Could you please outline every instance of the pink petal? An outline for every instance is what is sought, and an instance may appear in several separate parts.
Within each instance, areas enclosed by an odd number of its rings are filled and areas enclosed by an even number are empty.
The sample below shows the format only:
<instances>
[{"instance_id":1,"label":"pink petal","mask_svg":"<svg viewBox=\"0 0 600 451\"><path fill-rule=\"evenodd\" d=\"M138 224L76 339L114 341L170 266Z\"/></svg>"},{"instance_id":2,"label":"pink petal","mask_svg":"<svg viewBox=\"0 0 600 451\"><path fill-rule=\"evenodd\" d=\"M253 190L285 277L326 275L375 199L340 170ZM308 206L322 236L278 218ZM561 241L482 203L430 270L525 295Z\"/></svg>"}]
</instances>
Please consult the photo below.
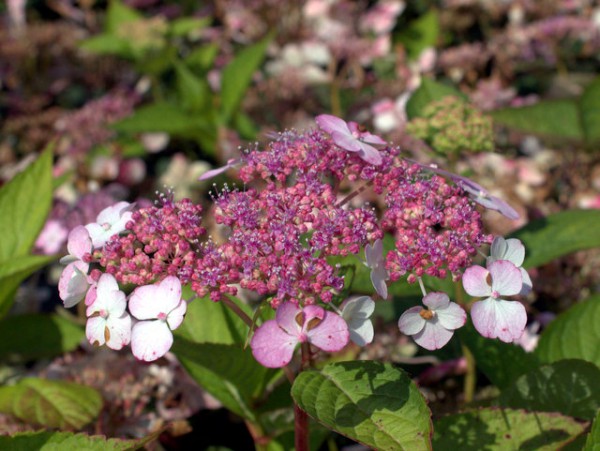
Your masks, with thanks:
<instances>
[{"instance_id":1,"label":"pink petal","mask_svg":"<svg viewBox=\"0 0 600 451\"><path fill-rule=\"evenodd\" d=\"M351 135L351 132L349 128L347 123L343 120L337 117L330 115L324 114L316 117L315 120L319 127L324 131L330 134L336 132L342 134Z\"/></svg>"},{"instance_id":2,"label":"pink petal","mask_svg":"<svg viewBox=\"0 0 600 451\"><path fill-rule=\"evenodd\" d=\"M428 307L432 310L436 311L439 309L447 308L450 303L449 297L446 293L440 292L431 292L424 297L422 303Z\"/></svg>"},{"instance_id":3,"label":"pink petal","mask_svg":"<svg viewBox=\"0 0 600 451\"><path fill-rule=\"evenodd\" d=\"M384 299L387 299L388 295L388 290L387 285L385 281L389 277L387 271L384 267L379 267L372 270L370 276L373 286L378 294Z\"/></svg>"},{"instance_id":4,"label":"pink petal","mask_svg":"<svg viewBox=\"0 0 600 451\"><path fill-rule=\"evenodd\" d=\"M361 143L357 139L351 135L339 133L335 131L331 133L332 139L336 145L340 147L345 150L352 152L360 152L362 149Z\"/></svg>"},{"instance_id":5,"label":"pink petal","mask_svg":"<svg viewBox=\"0 0 600 451\"><path fill-rule=\"evenodd\" d=\"M523 305L516 301L496 300L492 298L487 299L474 303L471 309L471 317L476 330L483 336L489 338L498 338L503 341L509 343L521 337L526 325L527 317L525 309Z\"/></svg>"},{"instance_id":6,"label":"pink petal","mask_svg":"<svg viewBox=\"0 0 600 451\"><path fill-rule=\"evenodd\" d=\"M92 242L94 248L99 248L103 246L110 237L110 236L106 237L106 231L100 224L94 223L88 223L85 227L88 232Z\"/></svg>"},{"instance_id":7,"label":"pink petal","mask_svg":"<svg viewBox=\"0 0 600 451\"><path fill-rule=\"evenodd\" d=\"M264 323L255 331L250 344L255 359L265 367L273 368L277 368L285 366L291 361L295 347L299 341L297 337L288 334L280 328L275 320L269 320Z\"/></svg>"},{"instance_id":8,"label":"pink petal","mask_svg":"<svg viewBox=\"0 0 600 451\"><path fill-rule=\"evenodd\" d=\"M431 351L441 348L449 342L453 335L453 331L449 331L440 325L435 318L432 319L426 322L424 328L418 333L412 336L415 342L420 346Z\"/></svg>"},{"instance_id":9,"label":"pink petal","mask_svg":"<svg viewBox=\"0 0 600 451\"><path fill-rule=\"evenodd\" d=\"M124 293L120 291L118 285L113 275L104 273L98 281L96 291L96 298L93 303L89 305L86 312L87 316L91 316L94 312L98 312L102 310L106 310L112 314L119 316L125 311L126 305L126 298Z\"/></svg>"},{"instance_id":10,"label":"pink petal","mask_svg":"<svg viewBox=\"0 0 600 451\"><path fill-rule=\"evenodd\" d=\"M488 284L487 279L489 271L482 267L477 265L475 265L466 269L462 277L463 287L468 294L472 296L482 297L489 296L492 290L490 285Z\"/></svg>"},{"instance_id":11,"label":"pink petal","mask_svg":"<svg viewBox=\"0 0 600 451\"><path fill-rule=\"evenodd\" d=\"M403 334L408 335L414 335L422 331L427 321L419 313L424 309L420 306L416 306L410 308L404 312L401 316L398 321L398 325L399 329Z\"/></svg>"},{"instance_id":12,"label":"pink petal","mask_svg":"<svg viewBox=\"0 0 600 451\"><path fill-rule=\"evenodd\" d=\"M164 279L158 284L159 288L159 295L162 301L163 307L165 311L170 312L177 307L181 305L180 304L182 289L180 280L174 276L169 276Z\"/></svg>"},{"instance_id":13,"label":"pink petal","mask_svg":"<svg viewBox=\"0 0 600 451\"><path fill-rule=\"evenodd\" d=\"M64 268L61 274L58 285L59 292L59 296L63 301L65 308L73 307L83 299L89 287L89 283L86 274L89 268L89 264L79 261L75 261Z\"/></svg>"},{"instance_id":14,"label":"pink petal","mask_svg":"<svg viewBox=\"0 0 600 451\"><path fill-rule=\"evenodd\" d=\"M101 225L106 223L113 224L119 221L122 215L126 209L130 207L130 203L122 201L106 208L100 212L96 219L96 223L101 224Z\"/></svg>"},{"instance_id":15,"label":"pink petal","mask_svg":"<svg viewBox=\"0 0 600 451\"><path fill-rule=\"evenodd\" d=\"M360 140L363 142L370 144L381 145L387 145L387 142L380 137L376 135L374 135L369 132L362 132L360 136Z\"/></svg>"},{"instance_id":16,"label":"pink petal","mask_svg":"<svg viewBox=\"0 0 600 451\"><path fill-rule=\"evenodd\" d=\"M173 342L173 335L165 321L159 320L151 321L138 321L133 327L131 334L131 347L133 355L139 360L148 361L153 361L165 355L171 347Z\"/></svg>"},{"instance_id":17,"label":"pink petal","mask_svg":"<svg viewBox=\"0 0 600 451\"><path fill-rule=\"evenodd\" d=\"M109 338L105 345L114 350L119 350L129 344L132 330L132 323L131 316L125 312L120 316L110 315L106 323L109 333Z\"/></svg>"},{"instance_id":18,"label":"pink petal","mask_svg":"<svg viewBox=\"0 0 600 451\"><path fill-rule=\"evenodd\" d=\"M180 304L181 298L181 284L178 278L173 276L169 276L159 283L138 287L134 291L130 296L129 305L129 310L136 319L141 320L147 320L159 318L159 316L167 317L171 311L178 307L183 308Z\"/></svg>"},{"instance_id":19,"label":"pink petal","mask_svg":"<svg viewBox=\"0 0 600 451\"><path fill-rule=\"evenodd\" d=\"M278 307L275 319L279 327L280 327L287 333L291 335L295 336L299 339L301 332L301 326L296 322L296 318L298 314L302 311L298 306L290 302L286 302Z\"/></svg>"},{"instance_id":20,"label":"pink petal","mask_svg":"<svg viewBox=\"0 0 600 451\"><path fill-rule=\"evenodd\" d=\"M467 315L463 308L456 303L450 302L447 307L436 310L437 317L441 325L445 328L449 330L454 330L464 326L466 321Z\"/></svg>"},{"instance_id":21,"label":"pink petal","mask_svg":"<svg viewBox=\"0 0 600 451\"><path fill-rule=\"evenodd\" d=\"M492 291L497 291L500 295L507 296L517 295L521 291L523 282L522 280L521 271L512 262L505 260L499 260L490 264L488 268L492 279Z\"/></svg>"},{"instance_id":22,"label":"pink petal","mask_svg":"<svg viewBox=\"0 0 600 451\"><path fill-rule=\"evenodd\" d=\"M323 350L329 352L335 352L340 350L345 347L349 339L349 333L347 324L342 317L334 313L325 311L322 321L315 327L306 331L310 343ZM311 307L317 306L306 306L304 312ZM307 313L307 319L310 313Z\"/></svg>"},{"instance_id":23,"label":"pink petal","mask_svg":"<svg viewBox=\"0 0 600 451\"><path fill-rule=\"evenodd\" d=\"M242 161L239 159L229 159L226 165L207 171L201 175L198 179L200 181L204 181L212 178L222 173L226 172L226 171L240 163Z\"/></svg>"},{"instance_id":24,"label":"pink petal","mask_svg":"<svg viewBox=\"0 0 600 451\"><path fill-rule=\"evenodd\" d=\"M84 254L92 252L92 242L89 234L87 230L84 226L77 226L69 233L68 237L67 248L69 255L61 259L61 263L67 262L68 257L73 257L82 261Z\"/></svg>"},{"instance_id":25,"label":"pink petal","mask_svg":"<svg viewBox=\"0 0 600 451\"><path fill-rule=\"evenodd\" d=\"M382 162L382 158L380 153L377 149L370 145L365 143L359 142L361 150L359 154L362 159L368 163L374 165L380 165Z\"/></svg>"}]
</instances>

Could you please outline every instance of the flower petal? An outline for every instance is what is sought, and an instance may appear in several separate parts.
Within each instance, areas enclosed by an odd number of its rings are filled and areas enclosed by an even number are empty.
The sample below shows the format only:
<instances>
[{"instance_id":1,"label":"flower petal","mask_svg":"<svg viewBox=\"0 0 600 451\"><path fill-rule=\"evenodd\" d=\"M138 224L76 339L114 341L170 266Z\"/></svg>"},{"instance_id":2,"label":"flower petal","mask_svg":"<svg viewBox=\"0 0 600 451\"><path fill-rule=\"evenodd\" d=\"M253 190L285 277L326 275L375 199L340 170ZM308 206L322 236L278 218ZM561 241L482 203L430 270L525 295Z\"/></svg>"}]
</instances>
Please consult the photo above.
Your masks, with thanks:
<instances>
[{"instance_id":1,"label":"flower petal","mask_svg":"<svg viewBox=\"0 0 600 451\"><path fill-rule=\"evenodd\" d=\"M334 132L351 136L351 132L346 122L342 119L332 115L323 114L316 117L315 120L319 127L324 131L330 134Z\"/></svg>"},{"instance_id":2,"label":"flower petal","mask_svg":"<svg viewBox=\"0 0 600 451\"><path fill-rule=\"evenodd\" d=\"M466 269L462 277L463 287L468 294L472 296L482 297L489 296L492 290L490 285L488 284L487 279L489 272L488 270L478 265L474 265Z\"/></svg>"},{"instance_id":3,"label":"flower petal","mask_svg":"<svg viewBox=\"0 0 600 451\"><path fill-rule=\"evenodd\" d=\"M89 264L79 261L75 261L65 267L62 272L58 284L59 296L63 301L65 308L73 307L83 299L89 287L87 272L89 268Z\"/></svg>"},{"instance_id":4,"label":"flower petal","mask_svg":"<svg viewBox=\"0 0 600 451\"><path fill-rule=\"evenodd\" d=\"M525 255L525 248L520 240L513 238L506 240L502 237L496 237L491 246L491 253L490 257L492 261L501 260L508 260L518 267L522 266Z\"/></svg>"},{"instance_id":5,"label":"flower petal","mask_svg":"<svg viewBox=\"0 0 600 451\"><path fill-rule=\"evenodd\" d=\"M181 299L179 305L169 312L167 319L167 322L171 330L175 330L180 326L183 321L185 314L187 310L187 302L183 299Z\"/></svg>"},{"instance_id":6,"label":"flower petal","mask_svg":"<svg viewBox=\"0 0 600 451\"><path fill-rule=\"evenodd\" d=\"M450 303L449 297L446 293L440 292L431 292L424 297L422 302L428 307L432 310L436 311L439 309L447 308Z\"/></svg>"},{"instance_id":7,"label":"flower petal","mask_svg":"<svg viewBox=\"0 0 600 451\"><path fill-rule=\"evenodd\" d=\"M299 342L298 337L287 334L278 324L275 320L269 320L264 323L255 331L250 343L253 354L256 360L264 366L270 368L278 368L287 365L292 359L295 347Z\"/></svg>"},{"instance_id":8,"label":"flower petal","mask_svg":"<svg viewBox=\"0 0 600 451\"><path fill-rule=\"evenodd\" d=\"M400 317L398 321L398 325L399 329L403 334L408 335L414 335L422 331L427 321L419 314L424 308L420 306L416 306L410 308L403 313Z\"/></svg>"},{"instance_id":9,"label":"flower petal","mask_svg":"<svg viewBox=\"0 0 600 451\"><path fill-rule=\"evenodd\" d=\"M159 318L159 316L167 318L171 311L178 307L183 308L180 303L181 299L181 283L177 277L169 276L159 283L137 287L131 295L129 302L129 310L136 319L141 320L147 320Z\"/></svg>"},{"instance_id":10,"label":"flower petal","mask_svg":"<svg viewBox=\"0 0 600 451\"><path fill-rule=\"evenodd\" d=\"M365 249L365 256L368 267L373 268L379 265L383 260L383 243L381 239L377 239L373 244L366 244Z\"/></svg>"},{"instance_id":11,"label":"flower petal","mask_svg":"<svg viewBox=\"0 0 600 451\"><path fill-rule=\"evenodd\" d=\"M240 159L229 159L226 165L205 172L197 179L200 181L204 181L212 178L220 174L225 172L243 161Z\"/></svg>"},{"instance_id":12,"label":"flower petal","mask_svg":"<svg viewBox=\"0 0 600 451\"><path fill-rule=\"evenodd\" d=\"M78 260L82 260L84 255L92 251L92 241L88 232L84 226L77 226L69 233L68 237L67 248L69 255L66 256L60 259L61 264L68 263L78 259Z\"/></svg>"},{"instance_id":13,"label":"flower petal","mask_svg":"<svg viewBox=\"0 0 600 451\"><path fill-rule=\"evenodd\" d=\"M132 331L132 322L131 317L128 313L124 312L121 316L110 315L106 323L108 330L109 338L106 342L106 344L110 349L119 350L129 344Z\"/></svg>"},{"instance_id":14,"label":"flower petal","mask_svg":"<svg viewBox=\"0 0 600 451\"><path fill-rule=\"evenodd\" d=\"M436 318L430 319L432 320L427 321L423 329L418 333L412 336L414 340L419 346L432 351L441 348L447 344L453 335L453 331L447 330L438 322Z\"/></svg>"},{"instance_id":15,"label":"flower petal","mask_svg":"<svg viewBox=\"0 0 600 451\"><path fill-rule=\"evenodd\" d=\"M297 323L296 320L297 315L302 311L299 307L291 302L286 302L278 307L276 313L276 317L275 319L279 327L289 334L295 336L299 339L301 332L301 328L302 326Z\"/></svg>"},{"instance_id":16,"label":"flower petal","mask_svg":"<svg viewBox=\"0 0 600 451\"><path fill-rule=\"evenodd\" d=\"M342 317L337 314L332 312L324 311L324 315L320 323L313 328L306 331L310 343L319 348L325 351L332 352L338 351L345 347L349 339L349 333L348 326ZM305 312L309 307L317 307L315 306L308 306L304 308ZM310 316L307 313L307 318Z\"/></svg>"},{"instance_id":17,"label":"flower petal","mask_svg":"<svg viewBox=\"0 0 600 451\"><path fill-rule=\"evenodd\" d=\"M180 280L174 276L169 276L164 279L158 284L159 290L159 294L163 308L165 312L170 312L174 309L180 305L182 289Z\"/></svg>"},{"instance_id":18,"label":"flower petal","mask_svg":"<svg viewBox=\"0 0 600 451\"><path fill-rule=\"evenodd\" d=\"M386 281L389 277L387 270L382 266L376 268L371 271L370 276L373 286L378 294L384 299L387 299L388 295L388 289Z\"/></svg>"},{"instance_id":19,"label":"flower petal","mask_svg":"<svg viewBox=\"0 0 600 451\"><path fill-rule=\"evenodd\" d=\"M98 316L96 317L88 318L86 325L86 336L90 344L97 346L105 345L105 339L106 319L102 317Z\"/></svg>"},{"instance_id":20,"label":"flower petal","mask_svg":"<svg viewBox=\"0 0 600 451\"><path fill-rule=\"evenodd\" d=\"M492 298L488 298L484 300L474 303L471 309L471 317L476 330L483 336L489 338L498 338L503 341L509 343L520 337L525 329L527 318L526 312L524 306L520 303L516 301L496 300Z\"/></svg>"},{"instance_id":21,"label":"flower petal","mask_svg":"<svg viewBox=\"0 0 600 451\"><path fill-rule=\"evenodd\" d=\"M362 159L368 163L374 165L381 165L382 159L380 152L374 147L368 144L358 141L360 148L359 154Z\"/></svg>"},{"instance_id":22,"label":"flower petal","mask_svg":"<svg viewBox=\"0 0 600 451\"><path fill-rule=\"evenodd\" d=\"M134 324L131 334L131 347L133 355L139 360L148 361L153 361L165 355L171 347L173 342L173 335L166 322L161 320L154 320L152 321L140 321Z\"/></svg>"},{"instance_id":23,"label":"flower petal","mask_svg":"<svg viewBox=\"0 0 600 451\"><path fill-rule=\"evenodd\" d=\"M523 267L519 268L521 272L523 284L522 288L519 294L524 296L530 293L532 289L532 282L530 277L528 273Z\"/></svg>"},{"instance_id":24,"label":"flower petal","mask_svg":"<svg viewBox=\"0 0 600 451\"><path fill-rule=\"evenodd\" d=\"M343 134L335 131L331 133L332 139L336 145L345 150L352 152L360 152L362 149L361 143L357 139L351 135Z\"/></svg>"},{"instance_id":25,"label":"flower petal","mask_svg":"<svg viewBox=\"0 0 600 451\"><path fill-rule=\"evenodd\" d=\"M374 336L374 330L372 322L369 318L373 313L375 306L374 300L367 296L361 296L348 299L341 304L341 313L342 317L347 323L349 331L349 338L355 343L360 346L364 346L372 341Z\"/></svg>"},{"instance_id":26,"label":"flower petal","mask_svg":"<svg viewBox=\"0 0 600 451\"><path fill-rule=\"evenodd\" d=\"M521 291L523 282L520 270L514 264L507 260L498 260L490 264L488 268L492 279L492 291L497 291L500 295L507 296L517 295Z\"/></svg>"},{"instance_id":27,"label":"flower petal","mask_svg":"<svg viewBox=\"0 0 600 451\"><path fill-rule=\"evenodd\" d=\"M453 302L450 302L447 307L439 309L436 312L439 321L441 325L445 328L449 330L454 330L464 326L466 321L467 315L464 309L459 305Z\"/></svg>"}]
</instances>

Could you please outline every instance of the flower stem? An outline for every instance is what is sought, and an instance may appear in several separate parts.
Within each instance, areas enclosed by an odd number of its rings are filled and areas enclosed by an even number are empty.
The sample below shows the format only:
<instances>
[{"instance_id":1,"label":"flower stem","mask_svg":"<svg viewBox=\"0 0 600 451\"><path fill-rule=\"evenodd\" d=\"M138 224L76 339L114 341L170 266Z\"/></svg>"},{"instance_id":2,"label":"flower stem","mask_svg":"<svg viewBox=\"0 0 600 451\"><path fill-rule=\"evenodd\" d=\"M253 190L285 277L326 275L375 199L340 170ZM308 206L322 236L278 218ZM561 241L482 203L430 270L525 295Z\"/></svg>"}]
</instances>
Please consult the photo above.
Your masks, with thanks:
<instances>
[{"instance_id":1,"label":"flower stem","mask_svg":"<svg viewBox=\"0 0 600 451\"><path fill-rule=\"evenodd\" d=\"M475 360L473 355L469 349L464 345L462 345L462 349L466 362L466 370L464 382L464 399L465 403L469 403L473 402L476 383L476 369Z\"/></svg>"},{"instance_id":2,"label":"flower stem","mask_svg":"<svg viewBox=\"0 0 600 451\"><path fill-rule=\"evenodd\" d=\"M308 415L294 402L295 430L295 451L309 451L309 428ZM308 343L302 343L301 348L301 370L304 370L308 368L312 365L310 346Z\"/></svg>"},{"instance_id":3,"label":"flower stem","mask_svg":"<svg viewBox=\"0 0 600 451\"><path fill-rule=\"evenodd\" d=\"M253 327L253 323L252 318L251 318L238 306L232 300L225 296L224 296L221 301L222 302L226 305L239 317L251 328Z\"/></svg>"},{"instance_id":4,"label":"flower stem","mask_svg":"<svg viewBox=\"0 0 600 451\"><path fill-rule=\"evenodd\" d=\"M364 185L360 187L353 191L340 201L336 204L336 207L340 207L344 205L361 193L366 190L366 188L372 185L373 185L373 180L370 180Z\"/></svg>"}]
</instances>

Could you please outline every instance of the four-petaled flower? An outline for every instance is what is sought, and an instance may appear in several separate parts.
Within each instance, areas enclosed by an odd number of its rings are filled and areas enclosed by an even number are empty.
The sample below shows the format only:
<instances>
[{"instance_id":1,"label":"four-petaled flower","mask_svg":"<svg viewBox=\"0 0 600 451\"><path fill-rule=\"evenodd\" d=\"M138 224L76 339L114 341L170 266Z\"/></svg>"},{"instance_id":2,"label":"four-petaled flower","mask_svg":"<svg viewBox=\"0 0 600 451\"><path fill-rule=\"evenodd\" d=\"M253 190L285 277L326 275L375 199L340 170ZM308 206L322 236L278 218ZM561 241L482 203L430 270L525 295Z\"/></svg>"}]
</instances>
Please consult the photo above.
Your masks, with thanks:
<instances>
[{"instance_id":1,"label":"four-petaled flower","mask_svg":"<svg viewBox=\"0 0 600 451\"><path fill-rule=\"evenodd\" d=\"M59 296L63 301L65 307L68 308L72 307L81 301L88 292L89 294L86 298L86 304L90 305L91 301L88 297L93 293L88 290L92 282L88 276L89 264L83 260L84 256L92 251L92 241L86 228L82 226L77 226L69 233L68 238L67 247L69 254L61 258L60 262L68 265L64 268L60 277L58 286L59 292Z\"/></svg>"},{"instance_id":2,"label":"four-petaled flower","mask_svg":"<svg viewBox=\"0 0 600 451\"><path fill-rule=\"evenodd\" d=\"M373 324L369 318L374 313L375 303L369 296L362 296L348 299L344 301L340 307L340 312L342 317L347 323L349 331L349 339L359 346L364 346L372 342L374 334Z\"/></svg>"},{"instance_id":3,"label":"four-petaled flower","mask_svg":"<svg viewBox=\"0 0 600 451\"><path fill-rule=\"evenodd\" d=\"M434 350L442 348L452 337L455 330L463 326L466 320L466 313L458 304L451 302L446 294L442 292L432 292L423 297L423 304L429 308L426 309L420 306L413 307L404 312L399 319L398 326L401 332L412 337L418 345L429 350Z\"/></svg>"},{"instance_id":4,"label":"four-petaled flower","mask_svg":"<svg viewBox=\"0 0 600 451\"><path fill-rule=\"evenodd\" d=\"M373 286L378 294L384 299L386 299L388 295L387 285L385 281L389 279L389 275L385 267L385 260L383 254L383 244L381 239L377 239L372 245L368 244L365 247L366 266L370 268L371 270L370 276Z\"/></svg>"},{"instance_id":5,"label":"four-petaled flower","mask_svg":"<svg viewBox=\"0 0 600 451\"><path fill-rule=\"evenodd\" d=\"M315 305L311 305L301 308L289 301L280 306L277 310L275 319L266 321L255 332L250 343L253 354L257 361L267 368L278 368L286 365L291 361L296 344L307 342L325 351L332 352L339 351L347 344L349 336L348 326L342 317Z\"/></svg>"},{"instance_id":6,"label":"four-petaled flower","mask_svg":"<svg viewBox=\"0 0 600 451\"><path fill-rule=\"evenodd\" d=\"M350 152L357 152L360 157L365 161L373 165L379 165L383 162L379 151L370 144L381 145L388 144L381 138L366 131L361 131L357 122L347 122L335 116L325 114L317 116L315 120L321 129L330 134L334 143L338 146Z\"/></svg>"},{"instance_id":7,"label":"four-petaled flower","mask_svg":"<svg viewBox=\"0 0 600 451\"><path fill-rule=\"evenodd\" d=\"M133 355L137 358L144 361L153 361L165 355L172 345L173 341L172 330L176 329L182 323L187 307L186 301L181 298L181 282L177 277L169 276L158 283L139 287L134 290L129 299L129 309L132 315L138 320L133 327L131 337L131 346Z\"/></svg>"},{"instance_id":8,"label":"four-petaled flower","mask_svg":"<svg viewBox=\"0 0 600 451\"><path fill-rule=\"evenodd\" d=\"M112 236L123 232L126 228L127 223L131 220L132 212L131 213L132 204L122 201L101 211L97 217L95 223L87 224L85 227L89 233L94 248L101 248Z\"/></svg>"},{"instance_id":9,"label":"four-petaled flower","mask_svg":"<svg viewBox=\"0 0 600 451\"><path fill-rule=\"evenodd\" d=\"M512 296L520 293L523 285L521 271L511 262L507 260L498 260L489 264L487 269L477 265L467 268L462 278L464 289L469 295L479 297L487 297L482 301L478 301L473 304L471 310L471 316L474 326L481 335L488 338L498 338L505 342L512 342L522 336L527 320L527 315L524 307L520 302L501 299L501 296Z\"/></svg>"},{"instance_id":10,"label":"four-petaled flower","mask_svg":"<svg viewBox=\"0 0 600 451\"><path fill-rule=\"evenodd\" d=\"M111 349L118 350L122 348L129 343L131 335L131 327L132 321L130 316L126 311L126 297L124 293L120 291L116 279L110 274L103 274L98 281L95 300L87 309L86 314L88 318L86 326L86 335L90 343L99 346L105 344Z\"/></svg>"},{"instance_id":11,"label":"four-petaled flower","mask_svg":"<svg viewBox=\"0 0 600 451\"><path fill-rule=\"evenodd\" d=\"M507 260L514 264L521 272L523 284L520 295L526 295L532 290L532 282L530 277L526 270L522 267L525 255L525 248L519 239L511 238L507 240L499 236L494 239L491 246L490 255L487 259L487 266L498 260Z\"/></svg>"}]
</instances>

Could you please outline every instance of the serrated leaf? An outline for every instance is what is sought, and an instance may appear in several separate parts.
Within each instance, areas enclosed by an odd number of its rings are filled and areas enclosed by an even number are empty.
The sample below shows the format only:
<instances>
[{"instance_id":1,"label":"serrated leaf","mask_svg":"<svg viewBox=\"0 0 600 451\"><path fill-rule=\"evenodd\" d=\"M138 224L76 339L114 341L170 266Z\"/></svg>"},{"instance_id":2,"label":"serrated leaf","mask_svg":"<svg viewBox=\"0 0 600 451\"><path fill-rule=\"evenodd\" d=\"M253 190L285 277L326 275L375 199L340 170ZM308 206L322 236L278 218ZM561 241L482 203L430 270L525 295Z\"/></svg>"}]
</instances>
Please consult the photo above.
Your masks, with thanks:
<instances>
[{"instance_id":1,"label":"serrated leaf","mask_svg":"<svg viewBox=\"0 0 600 451\"><path fill-rule=\"evenodd\" d=\"M4 262L15 257L27 254L33 245L43 226L51 206L52 196L52 153L50 148L41 154L39 158L0 189L0 229L2 233L2 239L0 239L0 262Z\"/></svg>"},{"instance_id":2,"label":"serrated leaf","mask_svg":"<svg viewBox=\"0 0 600 451\"><path fill-rule=\"evenodd\" d=\"M509 450L554 451L572 440L584 430L585 426L572 418L558 414L539 412L526 412L519 410L491 408L448 416L435 422L435 433L433 441L435 451L482 451L504 451Z\"/></svg>"},{"instance_id":3,"label":"serrated leaf","mask_svg":"<svg viewBox=\"0 0 600 451\"><path fill-rule=\"evenodd\" d=\"M589 144L597 143L600 139L600 77L597 77L591 84L587 86L579 100L579 106L581 113L581 122L586 142Z\"/></svg>"},{"instance_id":4,"label":"serrated leaf","mask_svg":"<svg viewBox=\"0 0 600 451\"><path fill-rule=\"evenodd\" d=\"M105 25L105 30L109 33L116 33L120 27L128 23L136 21L144 17L136 10L125 5L119 0L111 0L108 7Z\"/></svg>"},{"instance_id":5,"label":"serrated leaf","mask_svg":"<svg viewBox=\"0 0 600 451\"><path fill-rule=\"evenodd\" d=\"M0 359L13 358L20 360L31 360L56 356L73 350L78 346L85 335L83 328L58 315L29 314L13 316L0 321Z\"/></svg>"},{"instance_id":6,"label":"serrated leaf","mask_svg":"<svg viewBox=\"0 0 600 451\"><path fill-rule=\"evenodd\" d=\"M600 410L596 416L590 432L587 437L585 444L584 451L600 451Z\"/></svg>"},{"instance_id":7,"label":"serrated leaf","mask_svg":"<svg viewBox=\"0 0 600 451\"><path fill-rule=\"evenodd\" d=\"M537 358L532 354L527 353L520 347L516 345L502 342L498 340L493 340L482 337L469 322L465 327L461 328L457 331L459 337L464 345L466 345L473 355L477 366L495 386L501 389L510 385L520 376L530 371L538 366Z\"/></svg>"},{"instance_id":8,"label":"serrated leaf","mask_svg":"<svg viewBox=\"0 0 600 451\"><path fill-rule=\"evenodd\" d=\"M0 411L14 416L26 422L52 428L69 428L80 429L94 419L99 413L102 406L102 398L96 390L79 384L63 381L29 378L21 380L17 385L0 387Z\"/></svg>"},{"instance_id":9,"label":"serrated leaf","mask_svg":"<svg viewBox=\"0 0 600 451\"><path fill-rule=\"evenodd\" d=\"M177 336L172 350L190 375L208 392L216 398L226 407L235 413L248 420L252 421L256 420L253 404L255 399L261 394L266 384L276 372L260 365L253 357L249 349L243 349L241 345L234 344L194 343Z\"/></svg>"},{"instance_id":10,"label":"serrated leaf","mask_svg":"<svg viewBox=\"0 0 600 451\"><path fill-rule=\"evenodd\" d=\"M10 436L4 435L0 435L0 449L10 451L84 451L134 451L143 448L144 446L157 438L158 434L152 434L147 437L134 440L108 439L103 436L91 436L81 433L76 434L68 432L37 431L39 432L30 432L18 433Z\"/></svg>"},{"instance_id":11,"label":"serrated leaf","mask_svg":"<svg viewBox=\"0 0 600 451\"><path fill-rule=\"evenodd\" d=\"M429 47L433 47L436 43L440 32L438 12L434 9L430 10L418 18L412 21L396 35L395 40L403 44L407 51L409 58L413 60L419 57L422 51Z\"/></svg>"},{"instance_id":12,"label":"serrated leaf","mask_svg":"<svg viewBox=\"0 0 600 451\"><path fill-rule=\"evenodd\" d=\"M530 133L579 140L583 139L583 130L579 118L579 108L576 100L545 100L535 104L517 108L505 108L489 112L496 123Z\"/></svg>"},{"instance_id":13,"label":"serrated leaf","mask_svg":"<svg viewBox=\"0 0 600 451\"><path fill-rule=\"evenodd\" d=\"M529 410L541 412L559 412L565 415L581 419L592 420L600 407L600 391L598 391L598 383L600 379L600 369L591 363L582 360L569 359L542 366L518 378L516 382L501 393L499 400L501 406L515 408L523 408Z\"/></svg>"},{"instance_id":14,"label":"serrated leaf","mask_svg":"<svg viewBox=\"0 0 600 451\"><path fill-rule=\"evenodd\" d=\"M329 364L319 371L302 371L295 380L292 389L292 396L297 404L312 417L329 428L356 441L379 450L431 450L430 438L431 430L430 412L423 397L408 375L403 371L390 365L372 361L355 361Z\"/></svg>"},{"instance_id":15,"label":"serrated leaf","mask_svg":"<svg viewBox=\"0 0 600 451\"><path fill-rule=\"evenodd\" d=\"M267 48L274 35L269 34L259 42L240 51L235 57L222 71L221 84L221 118L223 124L227 124L238 107L252 80L253 75L258 69L264 59Z\"/></svg>"},{"instance_id":16,"label":"serrated leaf","mask_svg":"<svg viewBox=\"0 0 600 451\"><path fill-rule=\"evenodd\" d=\"M567 210L531 222L514 232L510 236L521 240L526 247L526 257L523 266L528 268L539 266L559 257L576 251L600 246L600 235L595 229L600 222L600 210Z\"/></svg>"},{"instance_id":17,"label":"serrated leaf","mask_svg":"<svg viewBox=\"0 0 600 451\"><path fill-rule=\"evenodd\" d=\"M420 87L412 94L407 104L406 109L409 119L421 116L426 106L431 102L440 100L448 96L453 96L464 99L464 95L459 91L452 87L435 81L429 78L423 77Z\"/></svg>"},{"instance_id":18,"label":"serrated leaf","mask_svg":"<svg viewBox=\"0 0 600 451\"><path fill-rule=\"evenodd\" d=\"M600 296L595 296L583 302L576 304L553 320L541 335L535 353L542 362L553 362L564 359L571 358L583 359L600 367Z\"/></svg>"}]
</instances>

